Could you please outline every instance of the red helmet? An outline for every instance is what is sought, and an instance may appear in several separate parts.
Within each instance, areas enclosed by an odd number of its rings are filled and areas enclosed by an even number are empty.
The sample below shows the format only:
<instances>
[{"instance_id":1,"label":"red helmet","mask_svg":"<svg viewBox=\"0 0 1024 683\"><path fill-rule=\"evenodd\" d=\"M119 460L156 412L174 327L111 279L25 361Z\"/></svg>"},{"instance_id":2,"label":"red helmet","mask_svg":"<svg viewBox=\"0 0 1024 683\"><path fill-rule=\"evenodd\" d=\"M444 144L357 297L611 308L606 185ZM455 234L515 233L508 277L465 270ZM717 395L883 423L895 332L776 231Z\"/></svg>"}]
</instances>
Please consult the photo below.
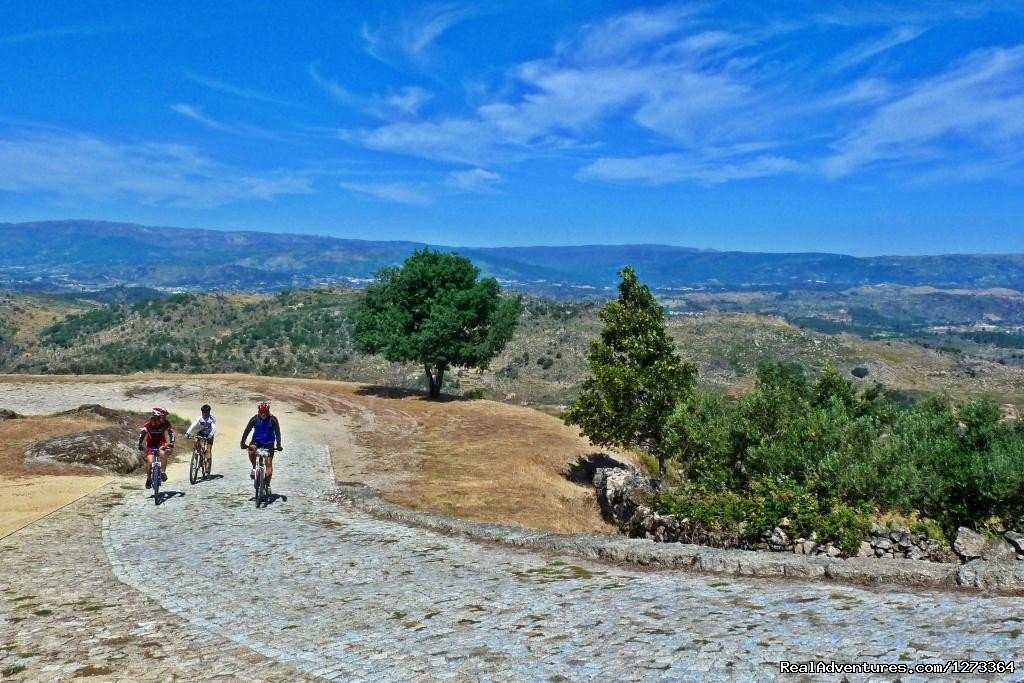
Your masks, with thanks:
<instances>
[{"instance_id":1,"label":"red helmet","mask_svg":"<svg viewBox=\"0 0 1024 683\"><path fill-rule=\"evenodd\" d=\"M166 408L160 407L154 407L151 412L152 417L165 417L169 414Z\"/></svg>"},{"instance_id":2,"label":"red helmet","mask_svg":"<svg viewBox=\"0 0 1024 683\"><path fill-rule=\"evenodd\" d=\"M270 412L270 406L269 402L261 402L257 408L257 412Z\"/></svg>"}]
</instances>

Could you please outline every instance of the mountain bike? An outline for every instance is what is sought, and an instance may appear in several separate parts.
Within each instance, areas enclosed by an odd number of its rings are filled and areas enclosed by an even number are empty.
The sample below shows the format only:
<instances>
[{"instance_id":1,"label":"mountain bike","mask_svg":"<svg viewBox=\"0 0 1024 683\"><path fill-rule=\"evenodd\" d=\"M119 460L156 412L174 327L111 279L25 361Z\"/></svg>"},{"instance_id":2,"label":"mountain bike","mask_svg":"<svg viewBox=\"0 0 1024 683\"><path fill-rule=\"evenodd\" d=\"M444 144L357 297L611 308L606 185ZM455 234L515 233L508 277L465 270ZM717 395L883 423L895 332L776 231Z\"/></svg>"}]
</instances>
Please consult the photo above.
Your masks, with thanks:
<instances>
[{"instance_id":1,"label":"mountain bike","mask_svg":"<svg viewBox=\"0 0 1024 683\"><path fill-rule=\"evenodd\" d=\"M162 470L159 452L161 447L151 447L149 450L152 462L150 475L155 506L160 504L159 488L162 482Z\"/></svg>"},{"instance_id":2,"label":"mountain bike","mask_svg":"<svg viewBox=\"0 0 1024 683\"><path fill-rule=\"evenodd\" d=\"M193 486L200 478L204 479L211 474L212 458L208 453L210 447L209 442L207 437L196 435L190 465L190 482Z\"/></svg>"},{"instance_id":3,"label":"mountain bike","mask_svg":"<svg viewBox=\"0 0 1024 683\"><path fill-rule=\"evenodd\" d=\"M267 501L267 494L266 471L265 462L266 458L273 456L273 447L261 446L256 449L256 463L254 483L255 493L255 504L258 509L262 503L265 508Z\"/></svg>"}]
</instances>

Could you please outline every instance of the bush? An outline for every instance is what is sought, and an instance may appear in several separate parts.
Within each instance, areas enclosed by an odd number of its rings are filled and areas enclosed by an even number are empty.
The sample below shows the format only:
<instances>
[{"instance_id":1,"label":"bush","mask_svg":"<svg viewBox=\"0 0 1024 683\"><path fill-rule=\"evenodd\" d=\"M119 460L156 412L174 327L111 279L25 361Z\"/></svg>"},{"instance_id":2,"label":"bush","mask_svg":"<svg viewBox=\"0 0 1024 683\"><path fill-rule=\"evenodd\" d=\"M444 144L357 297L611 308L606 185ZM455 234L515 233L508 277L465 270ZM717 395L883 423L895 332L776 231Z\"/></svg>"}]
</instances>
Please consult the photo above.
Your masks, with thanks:
<instances>
[{"instance_id":1,"label":"bush","mask_svg":"<svg viewBox=\"0 0 1024 683\"><path fill-rule=\"evenodd\" d=\"M754 483L748 492L725 490L709 491L691 483L685 483L662 491L652 503L659 513L677 515L682 521L683 541L713 545L717 547L753 547L776 527L785 527L791 538L809 538L814 534L820 544L833 543L845 557L856 554L869 529L870 521L867 509L859 510L839 502L821 500L791 480L783 479L776 480L766 479Z\"/></svg>"},{"instance_id":2,"label":"bush","mask_svg":"<svg viewBox=\"0 0 1024 683\"><path fill-rule=\"evenodd\" d=\"M1024 521L1024 427L1003 423L998 405L986 400L957 404L938 396L915 404L878 386L861 392L829 366L812 382L798 366L777 364L759 368L756 390L734 402L702 390L694 390L681 400L665 425L664 438L673 453L674 472L701 491L728 491L762 501L747 511L752 528L758 532L784 513L801 536L811 528L846 549L851 547L853 519L846 511L826 520L832 511L874 509L931 519L950 539L958 526L993 530L1019 528ZM827 501L815 509L811 501Z\"/></svg>"}]
</instances>

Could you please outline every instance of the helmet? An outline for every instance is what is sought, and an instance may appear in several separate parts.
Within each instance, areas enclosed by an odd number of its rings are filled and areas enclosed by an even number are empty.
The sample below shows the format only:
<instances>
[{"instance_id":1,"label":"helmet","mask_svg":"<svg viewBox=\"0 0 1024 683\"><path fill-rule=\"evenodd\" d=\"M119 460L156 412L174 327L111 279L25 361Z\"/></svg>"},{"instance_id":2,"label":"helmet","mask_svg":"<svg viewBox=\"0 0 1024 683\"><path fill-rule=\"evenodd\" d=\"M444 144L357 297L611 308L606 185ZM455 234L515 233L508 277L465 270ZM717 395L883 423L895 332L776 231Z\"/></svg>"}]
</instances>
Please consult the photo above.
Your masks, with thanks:
<instances>
[{"instance_id":1,"label":"helmet","mask_svg":"<svg viewBox=\"0 0 1024 683\"><path fill-rule=\"evenodd\" d=\"M270 406L269 402L264 401L259 404L257 408L257 412L270 412Z\"/></svg>"},{"instance_id":2,"label":"helmet","mask_svg":"<svg viewBox=\"0 0 1024 683\"><path fill-rule=\"evenodd\" d=\"M154 407L151 412L152 417L165 417L168 415L168 411L164 408L160 407Z\"/></svg>"},{"instance_id":3,"label":"helmet","mask_svg":"<svg viewBox=\"0 0 1024 683\"><path fill-rule=\"evenodd\" d=\"M208 404L203 404L200 409L202 413L207 413L211 411L211 406Z\"/></svg>"}]
</instances>

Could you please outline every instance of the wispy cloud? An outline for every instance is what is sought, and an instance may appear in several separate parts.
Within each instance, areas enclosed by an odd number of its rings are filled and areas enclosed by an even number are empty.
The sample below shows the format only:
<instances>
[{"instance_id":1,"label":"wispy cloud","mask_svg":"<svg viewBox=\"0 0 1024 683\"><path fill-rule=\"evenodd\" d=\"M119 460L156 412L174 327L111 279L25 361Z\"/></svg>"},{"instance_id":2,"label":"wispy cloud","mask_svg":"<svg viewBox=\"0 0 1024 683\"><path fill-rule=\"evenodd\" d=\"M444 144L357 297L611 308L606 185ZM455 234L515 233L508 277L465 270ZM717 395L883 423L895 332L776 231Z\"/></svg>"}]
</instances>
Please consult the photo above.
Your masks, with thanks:
<instances>
[{"instance_id":1,"label":"wispy cloud","mask_svg":"<svg viewBox=\"0 0 1024 683\"><path fill-rule=\"evenodd\" d=\"M24 132L0 138L0 190L18 193L42 193L82 200L97 200L127 195L147 204L188 207L212 207L245 200L270 200L283 195L312 192L311 178L295 172L250 173L212 160L191 147L157 142L114 142L93 136L69 132Z\"/></svg>"},{"instance_id":2,"label":"wispy cloud","mask_svg":"<svg viewBox=\"0 0 1024 683\"><path fill-rule=\"evenodd\" d=\"M407 86L402 88L395 94L385 96L378 101L377 108L383 111L387 114L396 113L400 115L412 117L418 115L421 109L432 97L431 93L422 88L411 86Z\"/></svg>"},{"instance_id":3,"label":"wispy cloud","mask_svg":"<svg viewBox=\"0 0 1024 683\"><path fill-rule=\"evenodd\" d=\"M911 42L921 36L926 29L912 26L898 27L882 37L863 42L837 56L833 61L833 68L837 70L843 70L862 63L880 54L900 45Z\"/></svg>"},{"instance_id":4,"label":"wispy cloud","mask_svg":"<svg viewBox=\"0 0 1024 683\"><path fill-rule=\"evenodd\" d=\"M432 98L432 94L423 88L412 86L404 86L392 92L367 96L353 93L339 82L323 74L317 62L307 66L307 71L313 81L339 103L345 106L362 112L375 118L387 121L404 120L418 116L422 107Z\"/></svg>"},{"instance_id":5,"label":"wispy cloud","mask_svg":"<svg viewBox=\"0 0 1024 683\"><path fill-rule=\"evenodd\" d=\"M433 198L420 187L412 184L400 182L380 183L354 182L339 182L341 188L363 195L390 202L418 206L430 204Z\"/></svg>"},{"instance_id":6,"label":"wispy cloud","mask_svg":"<svg viewBox=\"0 0 1024 683\"><path fill-rule=\"evenodd\" d=\"M447 178L447 184L454 188L466 192L484 192L489 191L502 179L499 174L480 168L475 168L468 170L451 172Z\"/></svg>"},{"instance_id":7,"label":"wispy cloud","mask_svg":"<svg viewBox=\"0 0 1024 683\"><path fill-rule=\"evenodd\" d=\"M395 26L381 26L373 29L369 24L363 24L361 32L368 54L385 63L392 64L399 60L421 63L427 60L430 49L443 34L454 26L473 16L475 11L468 7L452 4L434 4L423 8L418 13L405 17Z\"/></svg>"},{"instance_id":8,"label":"wispy cloud","mask_svg":"<svg viewBox=\"0 0 1024 683\"><path fill-rule=\"evenodd\" d=\"M1017 47L985 50L931 78L906 82L905 69L882 57L901 46L917 50L916 41L933 39L937 25L983 14L946 11L925 12L863 4L828 16L815 14L810 1L787 26L732 22L728 31L715 26L704 5L675 5L624 12L581 27L575 35L556 44L548 55L511 66L490 96L476 94L472 107L459 114L424 116L417 96L401 117L372 128L345 130L340 136L371 149L473 167L494 167L541 155L570 155L581 160L578 179L657 184L688 182L709 185L766 176L816 172L832 178L850 174L870 163L906 164L930 157L935 164L963 165L979 153L1000 156L992 139L1016 139L1016 121L1024 122L1019 103L1024 87ZM809 64L807 54L794 52L788 37L803 31L835 35L834 53ZM430 29L418 45L427 46L440 32ZM379 35L366 31L368 43L379 44ZM870 66L868 77L856 76L862 66ZM824 26L813 26L810 18L820 16ZM833 44L816 35L817 45Z\"/></svg>"},{"instance_id":9,"label":"wispy cloud","mask_svg":"<svg viewBox=\"0 0 1024 683\"><path fill-rule=\"evenodd\" d=\"M795 173L805 171L805 166L799 162L785 157L764 155L738 161L722 161L717 159L695 158L681 154L664 154L625 158L601 158L581 169L578 174L579 178L607 181L637 181L653 185L661 185L682 182L693 182L707 186L738 180Z\"/></svg>"},{"instance_id":10,"label":"wispy cloud","mask_svg":"<svg viewBox=\"0 0 1024 683\"><path fill-rule=\"evenodd\" d=\"M230 124L212 118L204 114L201 107L178 103L170 106L173 111L210 129L245 137L255 137L267 139L280 139L280 136L261 128L247 124Z\"/></svg>"},{"instance_id":11,"label":"wispy cloud","mask_svg":"<svg viewBox=\"0 0 1024 683\"><path fill-rule=\"evenodd\" d=\"M1011 48L986 49L972 54L940 75L911 85L903 90L905 94L880 106L835 145L835 152L824 162L823 169L827 176L834 178L850 174L868 165L883 161L896 161L905 164L938 157L955 162L964 155L1002 155L1001 148L1024 142L1024 45Z\"/></svg>"},{"instance_id":12,"label":"wispy cloud","mask_svg":"<svg viewBox=\"0 0 1024 683\"><path fill-rule=\"evenodd\" d=\"M350 106L359 105L362 100L350 92L342 85L338 82L322 75L318 63L315 62L308 65L307 72L314 82L338 102Z\"/></svg>"},{"instance_id":13,"label":"wispy cloud","mask_svg":"<svg viewBox=\"0 0 1024 683\"><path fill-rule=\"evenodd\" d=\"M220 80L189 72L185 72L185 77L189 80L212 90L246 100L293 107L300 106L257 90L242 87Z\"/></svg>"},{"instance_id":14,"label":"wispy cloud","mask_svg":"<svg viewBox=\"0 0 1024 683\"><path fill-rule=\"evenodd\" d=\"M0 45L13 45L69 37L98 35L123 31L124 27L117 26L94 24L92 25L58 26L10 35L0 35Z\"/></svg>"},{"instance_id":15,"label":"wispy cloud","mask_svg":"<svg viewBox=\"0 0 1024 683\"><path fill-rule=\"evenodd\" d=\"M613 115L628 115L637 125L682 142L719 142L732 136L739 124L724 115L750 104L755 90L738 65L722 58L732 42L726 34L686 33L687 12L673 8L629 13L586 28L576 40L558 46L551 57L524 63L511 70L512 88L519 96L485 103L470 116L390 124L365 133L363 138L368 147L430 158L476 164L502 152L572 147L582 141L588 131ZM666 37L671 39L672 49L665 49Z\"/></svg>"}]
</instances>

